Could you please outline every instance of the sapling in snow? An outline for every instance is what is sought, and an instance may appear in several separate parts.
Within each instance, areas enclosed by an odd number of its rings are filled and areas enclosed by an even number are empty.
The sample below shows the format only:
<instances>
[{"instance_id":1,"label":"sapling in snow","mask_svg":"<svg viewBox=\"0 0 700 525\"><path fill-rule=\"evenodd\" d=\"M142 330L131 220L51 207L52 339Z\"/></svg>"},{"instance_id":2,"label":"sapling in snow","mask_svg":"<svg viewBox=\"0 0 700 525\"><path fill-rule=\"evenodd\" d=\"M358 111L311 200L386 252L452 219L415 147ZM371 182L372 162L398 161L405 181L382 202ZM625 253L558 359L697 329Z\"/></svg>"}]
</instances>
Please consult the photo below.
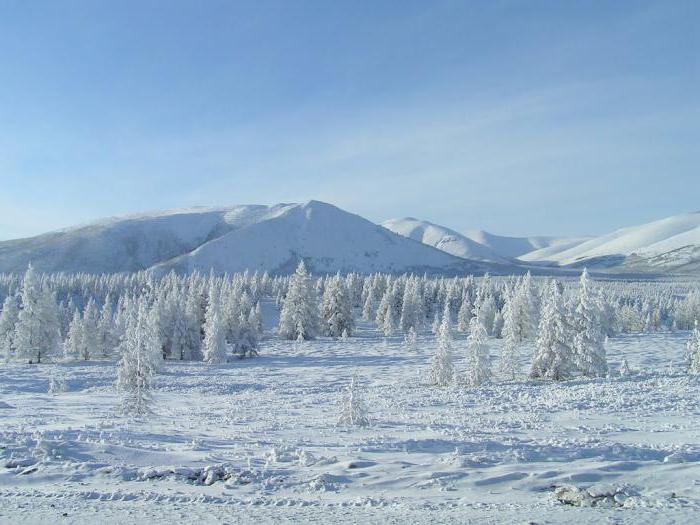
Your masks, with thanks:
<instances>
[{"instance_id":1,"label":"sapling in snow","mask_svg":"<svg viewBox=\"0 0 700 525\"><path fill-rule=\"evenodd\" d=\"M338 421L338 426L358 426L363 427L369 425L368 411L362 398L361 393L357 384L357 374L352 377L350 384L347 388L343 397L340 414Z\"/></svg>"},{"instance_id":2,"label":"sapling in snow","mask_svg":"<svg viewBox=\"0 0 700 525\"><path fill-rule=\"evenodd\" d=\"M622 358L619 369L619 374L621 377L625 377L630 375L631 373L628 362L625 358Z\"/></svg>"},{"instance_id":3,"label":"sapling in snow","mask_svg":"<svg viewBox=\"0 0 700 525\"><path fill-rule=\"evenodd\" d=\"M417 335L415 329L411 326L408 331L404 337L404 343L410 352L416 352L417 348Z\"/></svg>"}]
</instances>

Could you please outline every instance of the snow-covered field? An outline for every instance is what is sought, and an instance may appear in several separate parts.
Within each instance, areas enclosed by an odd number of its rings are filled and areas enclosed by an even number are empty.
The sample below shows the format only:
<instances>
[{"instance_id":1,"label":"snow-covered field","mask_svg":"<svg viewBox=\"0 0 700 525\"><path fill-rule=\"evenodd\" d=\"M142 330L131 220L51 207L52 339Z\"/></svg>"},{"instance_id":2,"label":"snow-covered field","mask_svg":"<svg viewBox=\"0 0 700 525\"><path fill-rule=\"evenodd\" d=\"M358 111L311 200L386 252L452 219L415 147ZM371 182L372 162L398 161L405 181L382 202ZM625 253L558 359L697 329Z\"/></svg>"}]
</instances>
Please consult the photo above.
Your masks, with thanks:
<instances>
[{"instance_id":1,"label":"snow-covered field","mask_svg":"<svg viewBox=\"0 0 700 525\"><path fill-rule=\"evenodd\" d=\"M700 509L700 378L684 374L681 365L687 332L626 335L608 341L607 350L613 372L624 355L635 372L632 376L560 382L537 382L524 380L529 355L523 356L523 380L475 388L459 385L443 389L425 385L421 376L434 349L434 337L421 334L417 352L407 350L400 337L386 339L366 324L348 341L321 339L300 344L270 337L261 344L261 356L224 365L169 361L155 381L154 414L139 422L120 416L114 384L117 368L113 361L33 365L12 363L0 367L0 523L125 523L174 521L182 523L320 522L389 523L457 522L502 523L692 523ZM369 428L337 427L341 394L355 371L372 421ZM588 488L598 495L617 494L595 506L569 506L554 499L553 488L565 485ZM53 395L47 393L50 375L65 377L68 391ZM453 350L460 370L464 338L458 333ZM500 341L492 340L492 354L498 355Z\"/></svg>"}]
</instances>

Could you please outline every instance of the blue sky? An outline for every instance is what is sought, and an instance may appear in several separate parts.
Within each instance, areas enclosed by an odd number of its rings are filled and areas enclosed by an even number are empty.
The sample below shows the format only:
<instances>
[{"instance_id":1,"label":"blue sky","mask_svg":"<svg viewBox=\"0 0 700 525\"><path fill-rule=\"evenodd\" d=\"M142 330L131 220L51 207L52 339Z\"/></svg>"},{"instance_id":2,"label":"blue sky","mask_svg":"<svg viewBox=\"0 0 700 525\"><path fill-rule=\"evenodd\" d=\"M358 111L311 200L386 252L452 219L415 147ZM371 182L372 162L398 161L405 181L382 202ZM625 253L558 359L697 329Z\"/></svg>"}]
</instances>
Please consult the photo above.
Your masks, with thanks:
<instances>
[{"instance_id":1,"label":"blue sky","mask_svg":"<svg viewBox=\"0 0 700 525\"><path fill-rule=\"evenodd\" d=\"M700 2L552 1L254 1L4 1L0 10L0 239L24 236L118 214L190 206L325 200L376 221L408 215L428 219L457 229L482 228L500 234L592 234L700 208Z\"/></svg>"}]
</instances>

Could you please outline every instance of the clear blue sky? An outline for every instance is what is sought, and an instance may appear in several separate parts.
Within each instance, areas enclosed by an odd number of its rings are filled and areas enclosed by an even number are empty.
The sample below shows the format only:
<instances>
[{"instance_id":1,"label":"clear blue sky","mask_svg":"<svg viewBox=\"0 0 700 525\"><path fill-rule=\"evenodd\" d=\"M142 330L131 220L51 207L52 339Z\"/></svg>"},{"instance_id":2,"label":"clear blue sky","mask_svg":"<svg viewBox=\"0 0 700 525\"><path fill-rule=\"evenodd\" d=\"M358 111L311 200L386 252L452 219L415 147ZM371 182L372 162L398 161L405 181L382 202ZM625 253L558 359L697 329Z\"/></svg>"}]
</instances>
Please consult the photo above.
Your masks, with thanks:
<instances>
[{"instance_id":1,"label":"clear blue sky","mask_svg":"<svg viewBox=\"0 0 700 525\"><path fill-rule=\"evenodd\" d=\"M700 208L700 1L658 1L312 1L49 1L3 0L0 11L0 239L30 235L110 215L185 206L325 200L376 221L409 214L459 229L482 228L501 234L592 234Z\"/></svg>"}]
</instances>

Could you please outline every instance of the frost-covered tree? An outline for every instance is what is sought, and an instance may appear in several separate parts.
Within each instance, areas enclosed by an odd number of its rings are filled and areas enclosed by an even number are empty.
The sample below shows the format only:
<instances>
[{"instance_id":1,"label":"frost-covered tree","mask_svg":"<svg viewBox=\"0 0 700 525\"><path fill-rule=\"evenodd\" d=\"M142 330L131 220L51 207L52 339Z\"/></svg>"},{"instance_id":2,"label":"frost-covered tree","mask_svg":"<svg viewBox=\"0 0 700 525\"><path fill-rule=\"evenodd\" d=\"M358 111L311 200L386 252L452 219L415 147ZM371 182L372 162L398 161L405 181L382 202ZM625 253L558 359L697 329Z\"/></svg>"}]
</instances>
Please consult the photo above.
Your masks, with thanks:
<instances>
[{"instance_id":1,"label":"frost-covered tree","mask_svg":"<svg viewBox=\"0 0 700 525\"><path fill-rule=\"evenodd\" d=\"M571 345L573 331L567 319L564 301L561 291L557 282L552 280L545 295L543 309L539 324L535 352L531 368L530 377L537 379L566 380L571 377L575 369L574 354Z\"/></svg>"},{"instance_id":2,"label":"frost-covered tree","mask_svg":"<svg viewBox=\"0 0 700 525\"><path fill-rule=\"evenodd\" d=\"M110 296L108 294L102 307L97 324L97 337L98 349L97 353L104 358L111 356L118 344L118 337L116 333Z\"/></svg>"},{"instance_id":3,"label":"frost-covered tree","mask_svg":"<svg viewBox=\"0 0 700 525\"><path fill-rule=\"evenodd\" d=\"M408 280L404 289L403 299L400 320L400 328L406 332L412 328L415 330L420 328L424 315L422 307L422 299L418 280L414 278Z\"/></svg>"},{"instance_id":4,"label":"frost-covered tree","mask_svg":"<svg viewBox=\"0 0 700 525\"><path fill-rule=\"evenodd\" d=\"M203 323L201 301L201 297L198 291L193 287L189 288L185 304L186 339L184 343L185 353L186 359L198 360L202 360L201 346L203 331Z\"/></svg>"},{"instance_id":5,"label":"frost-covered tree","mask_svg":"<svg viewBox=\"0 0 700 525\"><path fill-rule=\"evenodd\" d=\"M491 377L490 356L490 352L486 328L483 324L480 315L480 311L476 310L470 321L470 331L467 341L467 364L466 379L469 384L473 386L478 386L490 381Z\"/></svg>"},{"instance_id":6,"label":"frost-covered tree","mask_svg":"<svg viewBox=\"0 0 700 525\"><path fill-rule=\"evenodd\" d=\"M85 332L82 318L78 310L76 308L72 320L69 325L67 336L64 342L64 357L69 360L86 359L89 357L85 343Z\"/></svg>"},{"instance_id":7,"label":"frost-covered tree","mask_svg":"<svg viewBox=\"0 0 700 525\"><path fill-rule=\"evenodd\" d=\"M67 383L63 375L58 368L59 367L54 366L51 370L49 378L48 391L46 391L50 394L55 395L68 391Z\"/></svg>"},{"instance_id":8,"label":"frost-covered tree","mask_svg":"<svg viewBox=\"0 0 700 525\"><path fill-rule=\"evenodd\" d=\"M428 382L433 385L440 386L448 386L454 381L454 366L452 358L452 336L450 326L449 305L446 305L441 324L438 330L437 339L436 351L429 364L428 375Z\"/></svg>"},{"instance_id":9,"label":"frost-covered tree","mask_svg":"<svg viewBox=\"0 0 700 525\"><path fill-rule=\"evenodd\" d=\"M688 368L688 373L695 375L700 375L700 331L698 327L698 321L696 320L693 329L687 342L687 348L686 352Z\"/></svg>"},{"instance_id":10,"label":"frost-covered tree","mask_svg":"<svg viewBox=\"0 0 700 525\"><path fill-rule=\"evenodd\" d=\"M57 306L54 298L50 291L42 286L39 279L31 265L30 264L24 276L21 292L21 309L18 315L14 338L15 351L17 355L30 361L40 363L43 356L55 353L59 346L60 336L60 325Z\"/></svg>"},{"instance_id":11,"label":"frost-covered tree","mask_svg":"<svg viewBox=\"0 0 700 525\"><path fill-rule=\"evenodd\" d=\"M150 309L146 298L142 296L137 302L132 302L129 310L126 314L125 331L120 347L120 359L116 385L122 396L122 409L125 413L136 416L143 416L151 411L151 396L150 392L153 377L158 371L162 362L162 349L157 318Z\"/></svg>"},{"instance_id":12,"label":"frost-covered tree","mask_svg":"<svg viewBox=\"0 0 700 525\"><path fill-rule=\"evenodd\" d=\"M221 316L219 300L217 294L212 292L209 296L209 302L205 316L204 330L203 351L204 360L209 363L222 363L227 360L228 348L226 340L226 330Z\"/></svg>"},{"instance_id":13,"label":"frost-covered tree","mask_svg":"<svg viewBox=\"0 0 700 525\"><path fill-rule=\"evenodd\" d=\"M99 327L98 329L99 316L94 299L90 298L83 313L82 326L83 324L83 336L82 359L87 360L92 356L101 352L100 344Z\"/></svg>"},{"instance_id":14,"label":"frost-covered tree","mask_svg":"<svg viewBox=\"0 0 700 525\"><path fill-rule=\"evenodd\" d=\"M303 260L298 265L294 275L290 278L289 289L283 303L279 324L279 332L282 337L291 340L295 340L301 335L302 339L312 339L317 335L319 320L315 286L306 270Z\"/></svg>"},{"instance_id":15,"label":"frost-covered tree","mask_svg":"<svg viewBox=\"0 0 700 525\"><path fill-rule=\"evenodd\" d=\"M502 331L503 344L498 366L500 373L505 377L514 381L520 370L520 357L519 346L521 342L518 339L518 335L513 326L511 316L507 309L508 302L506 302L506 313L504 313L504 325Z\"/></svg>"},{"instance_id":16,"label":"frost-covered tree","mask_svg":"<svg viewBox=\"0 0 700 525\"><path fill-rule=\"evenodd\" d=\"M468 294L464 293L462 299L461 305L458 312L457 325L457 331L464 333L469 330L469 323L471 319L474 306L471 301Z\"/></svg>"},{"instance_id":17,"label":"frost-covered tree","mask_svg":"<svg viewBox=\"0 0 700 525\"><path fill-rule=\"evenodd\" d=\"M14 351L13 340L14 342L15 329L19 316L19 303L17 297L13 295L8 295L4 300L0 314L0 356L3 356L6 361L12 358Z\"/></svg>"},{"instance_id":18,"label":"frost-covered tree","mask_svg":"<svg viewBox=\"0 0 700 525\"><path fill-rule=\"evenodd\" d=\"M340 413L338 420L338 426L357 426L364 427L369 425L368 410L362 398L361 393L357 384L357 377L355 373L343 396Z\"/></svg>"},{"instance_id":19,"label":"frost-covered tree","mask_svg":"<svg viewBox=\"0 0 700 525\"><path fill-rule=\"evenodd\" d=\"M630 375L631 373L628 362L627 362L626 358L622 358L619 369L619 373L621 377L625 377Z\"/></svg>"},{"instance_id":20,"label":"frost-covered tree","mask_svg":"<svg viewBox=\"0 0 700 525\"><path fill-rule=\"evenodd\" d=\"M601 377L606 375L608 371L606 352L604 343L605 339L602 324L602 311L599 299L592 288L586 268L580 277L578 300L574 314L574 324L576 328L573 347L578 369L584 375L590 377Z\"/></svg>"},{"instance_id":21,"label":"frost-covered tree","mask_svg":"<svg viewBox=\"0 0 700 525\"><path fill-rule=\"evenodd\" d=\"M404 343L407 349L412 353L416 352L417 348L417 334L414 328L410 327L404 338Z\"/></svg>"},{"instance_id":22,"label":"frost-covered tree","mask_svg":"<svg viewBox=\"0 0 700 525\"><path fill-rule=\"evenodd\" d=\"M321 316L324 335L334 337L340 337L345 330L348 336L353 333L355 325L353 315L353 309L350 295L347 290L343 278L342 280L339 274L328 280L324 291L321 308Z\"/></svg>"}]
</instances>

